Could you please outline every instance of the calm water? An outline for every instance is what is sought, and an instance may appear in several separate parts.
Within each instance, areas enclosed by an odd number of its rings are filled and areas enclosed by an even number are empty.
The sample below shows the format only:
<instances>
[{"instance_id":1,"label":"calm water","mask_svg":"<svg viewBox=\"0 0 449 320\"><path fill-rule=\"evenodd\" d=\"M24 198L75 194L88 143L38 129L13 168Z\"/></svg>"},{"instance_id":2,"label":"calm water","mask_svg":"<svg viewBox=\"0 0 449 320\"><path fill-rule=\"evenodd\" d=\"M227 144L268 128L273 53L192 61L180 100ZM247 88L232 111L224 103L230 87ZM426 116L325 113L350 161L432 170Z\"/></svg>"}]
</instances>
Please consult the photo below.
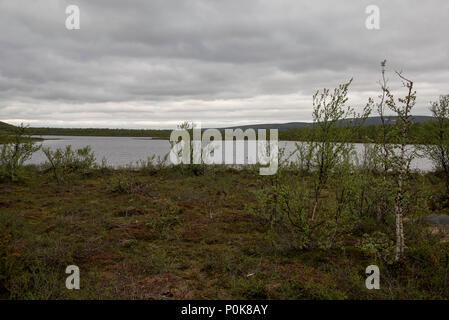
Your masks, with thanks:
<instances>
[{"instance_id":1,"label":"calm water","mask_svg":"<svg viewBox=\"0 0 449 320\"><path fill-rule=\"evenodd\" d=\"M42 143L42 147L50 147L51 149L64 148L70 144L74 150L88 146L94 151L97 160L100 164L103 157L107 159L108 165L117 166L135 165L137 161L144 160L153 155L164 157L170 150L170 143L166 140L153 140L148 138L118 137L98 137L76 136L39 136L45 139ZM46 157L41 150L34 154L29 163L36 164L40 164L46 161Z\"/></svg>"},{"instance_id":2,"label":"calm water","mask_svg":"<svg viewBox=\"0 0 449 320\"><path fill-rule=\"evenodd\" d=\"M147 138L119 137L108 137L64 136L42 136L45 140L41 143L45 147L50 147L51 149L64 148L68 145L72 145L73 150L90 145L95 154L98 162L100 163L103 157L107 159L108 164L116 167L120 166L135 165L139 160L144 160L153 155L164 157L170 150L170 143L166 140L155 140ZM430 160L425 157L420 159L415 159L412 164L412 168L424 171L432 170L433 166ZM38 164L45 162L45 157L42 151L35 153L29 163ZM286 149L286 154L290 154L295 148L295 142L289 141L282 141L278 144ZM363 153L364 148L363 144L354 144L359 155Z\"/></svg>"}]
</instances>

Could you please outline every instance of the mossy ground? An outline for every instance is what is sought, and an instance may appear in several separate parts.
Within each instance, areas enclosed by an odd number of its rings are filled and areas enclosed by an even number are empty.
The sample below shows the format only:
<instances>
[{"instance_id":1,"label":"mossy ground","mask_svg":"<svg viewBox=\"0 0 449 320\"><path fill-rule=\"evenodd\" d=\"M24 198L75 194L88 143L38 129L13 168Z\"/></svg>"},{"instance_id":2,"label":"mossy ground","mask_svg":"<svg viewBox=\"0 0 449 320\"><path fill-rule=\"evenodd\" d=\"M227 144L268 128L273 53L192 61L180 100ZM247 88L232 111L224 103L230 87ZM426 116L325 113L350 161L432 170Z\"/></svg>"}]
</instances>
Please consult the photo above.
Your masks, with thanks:
<instances>
[{"instance_id":1,"label":"mossy ground","mask_svg":"<svg viewBox=\"0 0 449 320\"><path fill-rule=\"evenodd\" d=\"M280 249L274 245L265 228L256 222L248 209L255 201L253 191L257 189L260 176L251 171L226 169L214 170L202 175L181 174L179 170L166 169L153 172L126 170L97 170L85 177L74 177L64 185L57 185L50 174L31 169L29 177L20 183L0 182L0 298L25 299L303 299L407 299L447 298L447 262L435 250L447 251L447 244L436 242L415 250L413 255L401 265L382 266L381 290L368 290L365 286L365 267L376 262L353 245L358 240L349 235L343 246L329 250L310 249L306 250ZM65 286L65 268L73 264L81 269L81 290L67 290ZM117 180L121 177L127 181L125 188L117 189Z\"/></svg>"}]
</instances>

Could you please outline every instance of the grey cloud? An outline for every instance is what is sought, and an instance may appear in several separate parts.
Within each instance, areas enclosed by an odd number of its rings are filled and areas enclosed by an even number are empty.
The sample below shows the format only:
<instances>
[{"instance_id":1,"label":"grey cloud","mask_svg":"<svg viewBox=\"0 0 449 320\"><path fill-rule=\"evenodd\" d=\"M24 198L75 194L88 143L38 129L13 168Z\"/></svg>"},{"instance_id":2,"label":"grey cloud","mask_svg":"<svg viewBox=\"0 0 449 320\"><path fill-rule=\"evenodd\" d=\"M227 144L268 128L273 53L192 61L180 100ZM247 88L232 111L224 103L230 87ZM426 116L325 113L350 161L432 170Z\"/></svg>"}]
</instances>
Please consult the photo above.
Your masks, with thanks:
<instances>
[{"instance_id":1,"label":"grey cloud","mask_svg":"<svg viewBox=\"0 0 449 320\"><path fill-rule=\"evenodd\" d=\"M370 96L378 96L379 61L387 57L391 69L401 69L415 81L418 93L417 114L427 114L428 102L447 92L449 79L449 44L447 40L449 4L443 0L434 0L431 4L416 0L404 1L336 1L200 0L181 1L151 0L121 1L117 0L75 1L40 0L0 0L0 119L14 122L27 121L33 125L84 126L93 124L135 127L139 125L165 127L185 119L203 120L209 124L232 123L297 121L310 120L311 96L315 90L325 87L333 87L353 77L351 100L354 105L363 105ZM81 11L81 30L69 31L64 28L65 7L70 4L78 4ZM365 28L365 7L370 4L380 5L381 30L370 31ZM396 90L401 89L390 75L392 87Z\"/></svg>"}]
</instances>

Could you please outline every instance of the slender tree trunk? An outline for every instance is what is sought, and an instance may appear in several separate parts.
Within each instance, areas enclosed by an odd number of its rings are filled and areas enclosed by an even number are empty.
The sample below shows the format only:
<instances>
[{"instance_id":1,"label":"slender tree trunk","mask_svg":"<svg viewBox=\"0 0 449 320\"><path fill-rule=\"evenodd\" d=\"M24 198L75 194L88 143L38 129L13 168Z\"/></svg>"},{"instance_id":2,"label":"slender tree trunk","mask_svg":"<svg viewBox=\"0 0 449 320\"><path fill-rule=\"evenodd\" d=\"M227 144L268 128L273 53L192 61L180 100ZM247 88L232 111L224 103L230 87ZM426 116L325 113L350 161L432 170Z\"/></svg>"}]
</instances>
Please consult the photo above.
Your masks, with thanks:
<instances>
[{"instance_id":1,"label":"slender tree trunk","mask_svg":"<svg viewBox=\"0 0 449 320\"><path fill-rule=\"evenodd\" d=\"M313 222L315 218L315 215L317 210L319 199L321 192L321 188L324 184L323 179L325 169L324 160L325 154L324 156L323 151L320 152L322 152L320 162L318 184L315 188L315 195L314 204L312 212L311 221Z\"/></svg>"},{"instance_id":2,"label":"slender tree trunk","mask_svg":"<svg viewBox=\"0 0 449 320\"><path fill-rule=\"evenodd\" d=\"M403 215L403 186L405 173L406 169L408 172L408 166L406 163L406 147L408 128L408 114L412 93L413 83L409 81L408 87L409 91L408 95L406 99L405 111L402 117L402 129L401 146L400 157L397 195L395 200L396 222L396 252L395 261L398 261L403 257L405 244L404 238Z\"/></svg>"},{"instance_id":3,"label":"slender tree trunk","mask_svg":"<svg viewBox=\"0 0 449 320\"><path fill-rule=\"evenodd\" d=\"M402 169L398 179L398 188L397 195L395 201L396 224L396 250L395 261L400 260L404 252L404 241L403 218L403 211L402 202L403 198L402 185L403 182Z\"/></svg>"},{"instance_id":4,"label":"slender tree trunk","mask_svg":"<svg viewBox=\"0 0 449 320\"><path fill-rule=\"evenodd\" d=\"M403 187L405 172L407 166L406 161L406 144L407 130L408 118L407 107L403 121L403 128L401 145L398 181L397 182L397 194L395 200L396 226L396 249L395 262L401 259L403 255L404 251L404 239L403 216Z\"/></svg>"}]
</instances>

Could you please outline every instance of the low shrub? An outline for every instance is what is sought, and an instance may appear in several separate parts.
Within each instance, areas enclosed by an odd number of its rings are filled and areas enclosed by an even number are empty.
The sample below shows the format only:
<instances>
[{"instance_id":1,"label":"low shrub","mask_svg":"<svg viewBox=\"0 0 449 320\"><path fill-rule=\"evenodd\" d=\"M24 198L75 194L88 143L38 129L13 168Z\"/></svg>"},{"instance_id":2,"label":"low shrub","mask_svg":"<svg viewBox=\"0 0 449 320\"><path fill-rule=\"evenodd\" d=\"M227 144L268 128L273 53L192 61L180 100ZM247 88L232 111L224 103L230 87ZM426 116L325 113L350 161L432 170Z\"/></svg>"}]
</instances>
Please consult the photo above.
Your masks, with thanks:
<instances>
[{"instance_id":1,"label":"low shrub","mask_svg":"<svg viewBox=\"0 0 449 320\"><path fill-rule=\"evenodd\" d=\"M70 145L63 150L59 148L53 151L49 148L43 148L42 150L48 160L42 166L44 170L51 171L59 184L66 182L71 174L89 175L96 167L96 159L94 154L91 150L90 146L78 149L74 151Z\"/></svg>"},{"instance_id":2,"label":"low shrub","mask_svg":"<svg viewBox=\"0 0 449 320\"><path fill-rule=\"evenodd\" d=\"M16 129L16 131L13 136L8 136L5 142L1 145L0 156L0 179L6 179L12 181L18 181L24 177L24 163L31 158L33 154L39 150L41 146L36 144L34 140L32 140L30 136L26 134L26 128L22 125Z\"/></svg>"}]
</instances>

